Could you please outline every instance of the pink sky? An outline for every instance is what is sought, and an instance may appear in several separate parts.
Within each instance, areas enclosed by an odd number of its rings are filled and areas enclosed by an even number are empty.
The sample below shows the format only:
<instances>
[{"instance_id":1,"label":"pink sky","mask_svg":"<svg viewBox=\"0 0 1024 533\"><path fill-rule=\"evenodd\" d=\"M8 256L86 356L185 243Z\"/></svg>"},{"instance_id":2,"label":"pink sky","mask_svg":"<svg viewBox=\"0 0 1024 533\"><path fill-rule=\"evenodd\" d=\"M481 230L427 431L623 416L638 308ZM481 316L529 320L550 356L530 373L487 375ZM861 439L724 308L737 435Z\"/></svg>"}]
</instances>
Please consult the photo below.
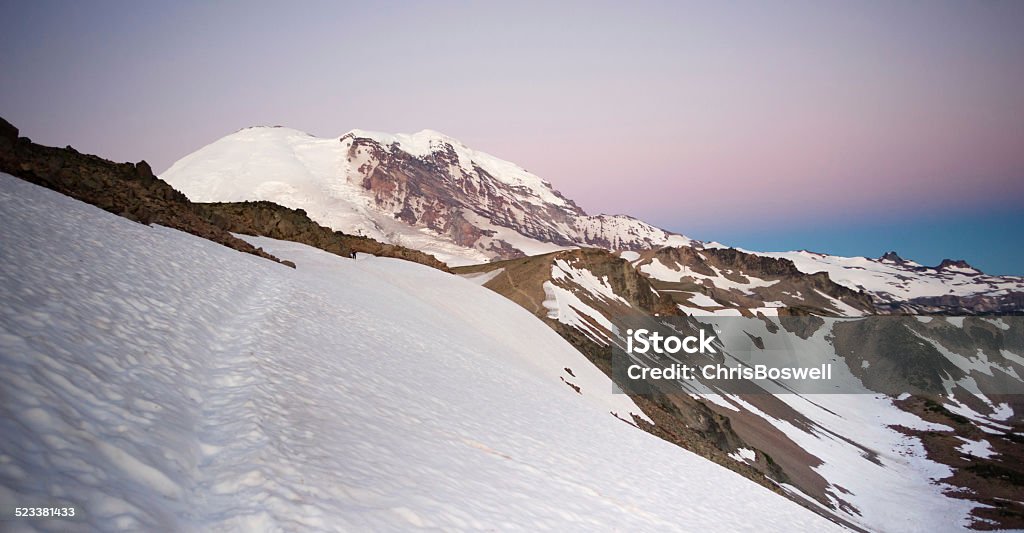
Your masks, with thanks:
<instances>
[{"instance_id":1,"label":"pink sky","mask_svg":"<svg viewBox=\"0 0 1024 533\"><path fill-rule=\"evenodd\" d=\"M276 123L330 137L354 128L396 132L435 129L523 166L546 179L590 212L628 213L682 231L758 224L813 223L823 217L853 221L896 210L911 214L1020 206L1024 199L1024 2L920 2L650 3L334 3L31 3L3 4L0 112L38 142L75 147L119 160L147 159L160 171L180 157L240 127Z\"/></svg>"}]
</instances>

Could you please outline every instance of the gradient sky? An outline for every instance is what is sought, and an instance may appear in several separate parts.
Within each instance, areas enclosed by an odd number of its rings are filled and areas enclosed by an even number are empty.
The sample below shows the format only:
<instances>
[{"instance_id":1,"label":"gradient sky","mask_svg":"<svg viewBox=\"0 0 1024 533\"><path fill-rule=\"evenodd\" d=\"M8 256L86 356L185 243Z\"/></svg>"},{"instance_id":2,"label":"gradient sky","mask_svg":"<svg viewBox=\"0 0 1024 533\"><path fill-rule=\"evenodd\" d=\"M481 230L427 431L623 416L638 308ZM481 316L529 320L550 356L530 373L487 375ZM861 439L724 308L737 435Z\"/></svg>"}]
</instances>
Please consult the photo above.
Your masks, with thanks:
<instances>
[{"instance_id":1,"label":"gradient sky","mask_svg":"<svg viewBox=\"0 0 1024 533\"><path fill-rule=\"evenodd\" d=\"M321 136L336 136L354 128L396 132L436 129L539 174L589 212L627 213L693 237L764 250L804 248L840 254L877 256L889 249L930 265L945 257L964 258L991 273L1024 273L1024 1L837 2L515 2L93 2L0 0L0 113L38 143L66 145L117 160L148 160L159 173L180 157L243 126L279 123Z\"/></svg>"}]
</instances>

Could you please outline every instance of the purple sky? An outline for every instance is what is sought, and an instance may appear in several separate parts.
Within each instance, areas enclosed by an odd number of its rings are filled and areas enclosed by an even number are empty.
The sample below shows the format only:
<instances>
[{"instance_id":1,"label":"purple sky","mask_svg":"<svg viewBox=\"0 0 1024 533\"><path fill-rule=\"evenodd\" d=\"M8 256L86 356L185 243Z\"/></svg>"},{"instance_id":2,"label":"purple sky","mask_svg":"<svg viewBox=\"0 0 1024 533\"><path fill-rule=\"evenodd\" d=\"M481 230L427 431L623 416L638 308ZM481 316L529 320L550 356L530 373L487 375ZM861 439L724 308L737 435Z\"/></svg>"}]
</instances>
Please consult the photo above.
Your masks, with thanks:
<instances>
[{"instance_id":1,"label":"purple sky","mask_svg":"<svg viewBox=\"0 0 1024 533\"><path fill-rule=\"evenodd\" d=\"M1024 2L827 2L631 3L417 2L413 3L57 2L0 0L0 73L0 113L39 143L65 145L119 160L147 159L159 173L180 157L236 129L255 124L281 124L329 137L357 128L395 132L437 129L477 148L518 163L546 179L590 212L624 212L703 239L733 236L743 245L743 228L802 228L823 223L854 226L864 221L1016 211L1024 207Z\"/></svg>"}]
</instances>

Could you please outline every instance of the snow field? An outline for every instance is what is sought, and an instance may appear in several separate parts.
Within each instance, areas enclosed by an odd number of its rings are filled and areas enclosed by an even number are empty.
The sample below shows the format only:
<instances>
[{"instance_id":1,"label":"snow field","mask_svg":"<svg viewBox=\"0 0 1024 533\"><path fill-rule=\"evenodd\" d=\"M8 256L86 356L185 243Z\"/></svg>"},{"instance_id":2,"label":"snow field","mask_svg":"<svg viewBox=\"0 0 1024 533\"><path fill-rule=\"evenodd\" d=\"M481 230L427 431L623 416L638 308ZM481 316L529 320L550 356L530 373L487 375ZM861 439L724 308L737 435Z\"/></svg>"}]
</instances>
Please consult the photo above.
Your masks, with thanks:
<instances>
[{"instance_id":1,"label":"snow field","mask_svg":"<svg viewBox=\"0 0 1024 533\"><path fill-rule=\"evenodd\" d=\"M615 417L637 409L627 397L611 394L611 383L556 334L524 310L472 282L408 262L377 258L345 259L293 243L250 239L273 254L297 262L295 270L173 230L140 225L11 177L0 174L0 210L3 220L0 254L0 435L0 507L68 501L79 509L78 521L7 522L3 528L53 530L406 530L410 528L608 530L826 530L835 525L736 474L645 433ZM561 376L581 387L582 396L560 381Z\"/></svg>"}]
</instances>

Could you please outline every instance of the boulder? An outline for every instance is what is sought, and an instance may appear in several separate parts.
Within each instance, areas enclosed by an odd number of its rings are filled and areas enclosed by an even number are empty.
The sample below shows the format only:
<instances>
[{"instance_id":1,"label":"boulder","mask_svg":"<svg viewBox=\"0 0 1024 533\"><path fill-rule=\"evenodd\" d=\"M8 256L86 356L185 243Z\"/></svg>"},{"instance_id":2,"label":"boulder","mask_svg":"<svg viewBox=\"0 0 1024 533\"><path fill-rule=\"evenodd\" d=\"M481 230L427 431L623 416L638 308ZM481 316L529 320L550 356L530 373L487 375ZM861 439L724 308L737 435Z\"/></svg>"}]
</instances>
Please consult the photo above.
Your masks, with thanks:
<instances>
[{"instance_id":1,"label":"boulder","mask_svg":"<svg viewBox=\"0 0 1024 533\"><path fill-rule=\"evenodd\" d=\"M142 160L135 164L135 168L136 174L138 178L143 180L147 180L155 178L155 177L150 166L146 161Z\"/></svg>"}]
</instances>

